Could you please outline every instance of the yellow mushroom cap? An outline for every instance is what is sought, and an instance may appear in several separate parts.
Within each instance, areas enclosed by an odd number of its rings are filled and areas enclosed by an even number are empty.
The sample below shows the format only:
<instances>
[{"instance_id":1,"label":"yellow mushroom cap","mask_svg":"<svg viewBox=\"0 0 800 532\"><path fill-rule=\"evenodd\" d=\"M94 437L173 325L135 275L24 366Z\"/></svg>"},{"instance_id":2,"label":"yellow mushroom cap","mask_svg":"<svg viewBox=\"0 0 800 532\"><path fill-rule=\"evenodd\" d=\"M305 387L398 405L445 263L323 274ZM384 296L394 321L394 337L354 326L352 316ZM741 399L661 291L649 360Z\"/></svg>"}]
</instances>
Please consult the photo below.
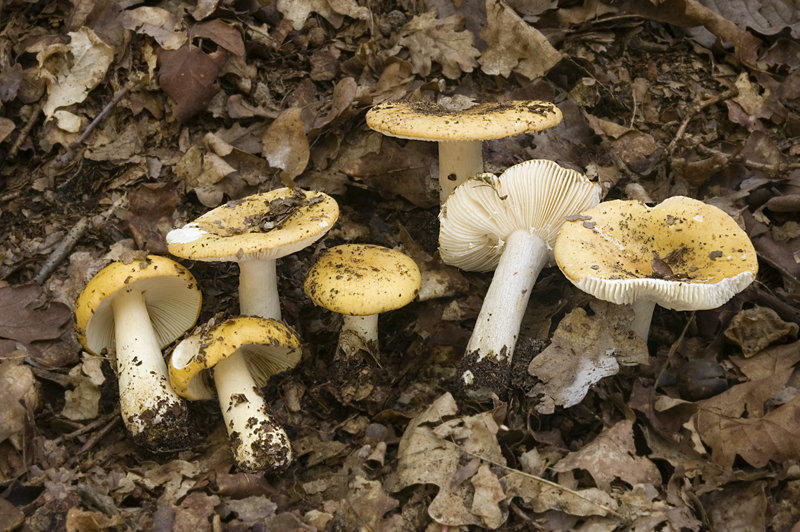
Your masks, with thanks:
<instances>
[{"instance_id":1,"label":"yellow mushroom cap","mask_svg":"<svg viewBox=\"0 0 800 532\"><path fill-rule=\"evenodd\" d=\"M578 172L560 166L550 160L530 160L510 167L498 177L491 174L485 174L468 180L456 188L447 200L440 213L440 254L445 263L469 271L489 271L495 269L505 248L504 242L514 231L525 230L542 238L550 251L565 217L597 205L600 199L600 187Z\"/></svg>"},{"instance_id":2,"label":"yellow mushroom cap","mask_svg":"<svg viewBox=\"0 0 800 532\"><path fill-rule=\"evenodd\" d=\"M115 345L115 326L111 300L120 289L134 286L143 293L155 334L162 349L195 324L199 315L202 297L194 277L185 267L170 259L158 256L149 256L144 260L135 260L128 264L116 261L102 269L87 285L77 300L75 308L75 328L78 339L88 352L99 355L104 349L113 349Z\"/></svg>"},{"instance_id":3,"label":"yellow mushroom cap","mask_svg":"<svg viewBox=\"0 0 800 532\"><path fill-rule=\"evenodd\" d=\"M204 370L211 368L220 361L229 357L238 352L243 355L254 380L259 387L263 387L272 376L295 367L301 358L300 338L292 329L279 321L257 317L238 317L227 320L215 327L192 335L180 342L171 355L169 370L171 383L176 393L190 400L210 399L214 397L213 387L209 385Z\"/></svg>"},{"instance_id":4,"label":"yellow mushroom cap","mask_svg":"<svg viewBox=\"0 0 800 532\"><path fill-rule=\"evenodd\" d=\"M282 188L227 203L210 211L182 228L170 231L167 236L169 252L176 256L201 261L233 261L275 259L288 255L306 247L320 238L329 230L338 218L339 210L337 201L322 192L304 191L298 188Z\"/></svg>"},{"instance_id":5,"label":"yellow mushroom cap","mask_svg":"<svg viewBox=\"0 0 800 532\"><path fill-rule=\"evenodd\" d=\"M417 264L405 254L382 246L359 244L347 244L331 248L322 253L310 270L304 284L305 293L318 305L337 313L353 316L367 316L403 307L409 303L417 296L421 283L421 275Z\"/></svg>"},{"instance_id":6,"label":"yellow mushroom cap","mask_svg":"<svg viewBox=\"0 0 800 532\"><path fill-rule=\"evenodd\" d=\"M580 289L601 299L619 304L630 304L639 299L651 300L664 307L676 310L698 310L715 308L723 304L753 281L758 270L757 255L746 233L721 209L687 197L675 196L650 209L637 201L614 200L602 203L595 208L584 211L579 219L568 221L563 225L554 250L557 263L568 279Z\"/></svg>"},{"instance_id":7,"label":"yellow mushroom cap","mask_svg":"<svg viewBox=\"0 0 800 532\"><path fill-rule=\"evenodd\" d=\"M562 112L552 103L541 101L518 101L490 102L479 104L464 110L449 110L430 102L394 102L379 104L369 110L366 117L367 125L374 130L386 135L409 139L438 141L486 140L507 137L531 131L540 131L557 125L562 119Z\"/></svg>"}]
</instances>

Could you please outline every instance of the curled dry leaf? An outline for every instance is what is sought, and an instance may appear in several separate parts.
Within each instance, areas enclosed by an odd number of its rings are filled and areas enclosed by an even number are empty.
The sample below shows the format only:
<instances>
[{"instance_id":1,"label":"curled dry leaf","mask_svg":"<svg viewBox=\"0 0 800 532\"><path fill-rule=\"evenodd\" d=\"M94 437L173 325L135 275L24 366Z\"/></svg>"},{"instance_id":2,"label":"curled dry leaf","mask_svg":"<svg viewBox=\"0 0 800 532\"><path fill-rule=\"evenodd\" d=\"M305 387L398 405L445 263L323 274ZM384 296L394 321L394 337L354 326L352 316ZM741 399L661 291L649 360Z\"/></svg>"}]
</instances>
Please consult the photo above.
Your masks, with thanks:
<instances>
[{"instance_id":1,"label":"curled dry leaf","mask_svg":"<svg viewBox=\"0 0 800 532\"><path fill-rule=\"evenodd\" d=\"M741 311L734 317L725 332L725 337L740 346L745 357L751 357L771 344L788 336L796 337L800 327L795 323L789 323L782 320L775 311L767 307L757 306L753 308Z\"/></svg>"},{"instance_id":2,"label":"curled dry leaf","mask_svg":"<svg viewBox=\"0 0 800 532\"><path fill-rule=\"evenodd\" d=\"M473 33L464 30L464 18L458 15L453 15L444 19L437 19L435 10L415 17L401 29L398 45L408 48L414 72L426 77L431 73L432 62L436 62L442 65L442 74L449 79L458 79L463 72L471 72L477 65L476 58L480 56L480 52L475 48Z\"/></svg>"},{"instance_id":3,"label":"curled dry leaf","mask_svg":"<svg viewBox=\"0 0 800 532\"><path fill-rule=\"evenodd\" d=\"M178 122L184 122L206 108L212 99L219 91L220 87L216 82L217 76L226 62L228 54L224 49L218 49L215 53L207 54L194 47L184 46L176 50L167 50L160 53L158 57L159 66L159 75L158 80L165 93L177 103L174 112L175 117Z\"/></svg>"},{"instance_id":4,"label":"curled dry leaf","mask_svg":"<svg viewBox=\"0 0 800 532\"><path fill-rule=\"evenodd\" d=\"M0 443L12 437L12 442L18 447L19 441L15 437L24 430L26 421L28 417L28 410L37 408L38 401L38 393L35 386L35 379L29 367L22 364L22 358L0 360Z\"/></svg>"},{"instance_id":5,"label":"curled dry leaf","mask_svg":"<svg viewBox=\"0 0 800 532\"><path fill-rule=\"evenodd\" d=\"M338 29L344 23L344 16L368 21L371 15L368 8L359 6L355 0L278 0L277 9L288 19L292 22L294 30L300 30L303 26L310 13L315 12L325 18L333 27Z\"/></svg>"},{"instance_id":6,"label":"curled dry leaf","mask_svg":"<svg viewBox=\"0 0 800 532\"><path fill-rule=\"evenodd\" d=\"M41 76L45 79L49 96L43 108L46 118L52 117L57 109L83 102L91 90L95 88L104 78L114 56L113 50L107 45L90 29L83 27L78 31L69 33L71 40L69 45L56 44L48 47L37 55Z\"/></svg>"},{"instance_id":7,"label":"curled dry leaf","mask_svg":"<svg viewBox=\"0 0 800 532\"><path fill-rule=\"evenodd\" d=\"M542 77L561 60L562 56L549 42L543 34L529 25L506 4L499 0L486 0L487 24L480 34L489 46L478 61L486 74L509 77L512 71L520 74L532 80Z\"/></svg>"},{"instance_id":8,"label":"curled dry leaf","mask_svg":"<svg viewBox=\"0 0 800 532\"><path fill-rule=\"evenodd\" d=\"M593 301L590 305L595 314L590 317L583 308L578 307L564 317L553 335L552 343L531 361L528 370L529 374L539 379L541 383L536 384L529 395L536 396L543 393L542 401L535 409L541 413L553 413L555 405L571 407L582 401L590 387L604 377L615 375L619 369L619 364L626 365L644 364L648 362L648 354L646 342L631 332L630 328L634 318L632 309L626 305L617 305L601 301Z\"/></svg>"}]
</instances>

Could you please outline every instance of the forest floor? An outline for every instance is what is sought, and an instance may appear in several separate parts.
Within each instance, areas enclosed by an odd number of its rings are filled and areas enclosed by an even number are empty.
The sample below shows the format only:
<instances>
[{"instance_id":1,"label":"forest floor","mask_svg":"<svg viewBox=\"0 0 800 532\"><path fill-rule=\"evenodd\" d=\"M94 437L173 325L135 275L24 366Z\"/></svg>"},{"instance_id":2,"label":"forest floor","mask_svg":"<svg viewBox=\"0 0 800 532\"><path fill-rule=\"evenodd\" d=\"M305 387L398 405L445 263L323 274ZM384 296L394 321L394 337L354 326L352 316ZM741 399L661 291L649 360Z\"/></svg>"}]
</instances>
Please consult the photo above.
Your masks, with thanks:
<instances>
[{"instance_id":1,"label":"forest floor","mask_svg":"<svg viewBox=\"0 0 800 532\"><path fill-rule=\"evenodd\" d=\"M0 414L0 529L31 531L441 531L495 529L504 531L733 530L788 532L800 530L800 111L800 8L795 0L651 0L201 0L185 2L0 0ZM374 104L396 100L448 102L549 101L560 107L564 122L551 129L483 143L486 170L497 174L528 159L548 159L586 174L602 186L605 199L630 199L654 205L672 196L690 196L726 211L750 237L760 260L757 280L719 309L683 312L656 307L647 343L625 333L631 311L593 299L569 283L557 267L544 268L533 289L514 356L512 384L487 405L467 400L459 391L458 367L492 276L444 266L438 256L438 169L436 144L382 136L366 127L365 114ZM283 318L303 339L300 365L271 379L263 394L292 441L296 459L286 470L252 474L236 470L217 401L189 403L195 438L187 448L156 455L134 444L121 420L113 359L84 352L72 328L74 302L92 276L108 263L167 252L165 235L218 205L289 184L326 193L340 205L340 218L323 239L277 262ZM418 262L426 284L438 279L436 295L379 317L379 353L350 372L332 371L341 318L312 304L303 291L304 274L322 250L351 241L400 249ZM238 314L237 265L177 259L191 271L204 293L200 324ZM528 366L544 352L551 364Z\"/></svg>"}]
</instances>

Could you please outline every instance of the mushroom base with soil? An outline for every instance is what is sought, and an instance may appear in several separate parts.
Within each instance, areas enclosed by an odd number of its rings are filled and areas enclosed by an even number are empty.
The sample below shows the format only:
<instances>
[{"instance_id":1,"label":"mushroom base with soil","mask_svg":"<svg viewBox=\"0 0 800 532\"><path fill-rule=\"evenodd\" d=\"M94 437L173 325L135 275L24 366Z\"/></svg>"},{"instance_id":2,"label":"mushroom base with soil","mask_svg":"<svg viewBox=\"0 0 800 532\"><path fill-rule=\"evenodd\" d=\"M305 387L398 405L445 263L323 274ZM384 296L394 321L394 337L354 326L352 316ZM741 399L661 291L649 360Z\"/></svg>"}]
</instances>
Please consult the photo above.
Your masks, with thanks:
<instances>
[{"instance_id":1,"label":"mushroom base with soil","mask_svg":"<svg viewBox=\"0 0 800 532\"><path fill-rule=\"evenodd\" d=\"M459 371L463 392L472 399L480 401L490 400L492 393L502 393L509 385L511 363L520 328L533 286L548 258L547 244L540 237L525 230L516 230L509 236L485 298L463 358L459 366Z\"/></svg>"}]
</instances>

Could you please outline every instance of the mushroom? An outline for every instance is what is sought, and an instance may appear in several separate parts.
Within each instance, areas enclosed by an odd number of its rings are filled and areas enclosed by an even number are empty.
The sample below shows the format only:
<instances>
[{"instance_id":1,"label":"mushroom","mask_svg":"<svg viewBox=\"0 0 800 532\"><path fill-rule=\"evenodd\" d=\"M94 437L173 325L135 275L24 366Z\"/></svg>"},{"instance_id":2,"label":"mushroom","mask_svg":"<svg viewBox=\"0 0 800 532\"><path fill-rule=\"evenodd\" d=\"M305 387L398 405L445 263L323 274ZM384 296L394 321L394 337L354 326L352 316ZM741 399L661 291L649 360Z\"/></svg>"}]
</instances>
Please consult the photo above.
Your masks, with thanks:
<instances>
[{"instance_id":1,"label":"mushroom","mask_svg":"<svg viewBox=\"0 0 800 532\"><path fill-rule=\"evenodd\" d=\"M468 178L484 172L482 152L482 140L503 138L531 131L540 131L557 125L562 119L562 112L552 103L540 101L520 101L488 102L465 109L454 110L426 101L414 102L395 102L379 104L368 111L366 120L369 127L385 135L414 140L437 141L439 152L439 172L440 202L444 203L456 187Z\"/></svg>"},{"instance_id":2,"label":"mushroom","mask_svg":"<svg viewBox=\"0 0 800 532\"><path fill-rule=\"evenodd\" d=\"M421 283L420 269L411 258L400 252L380 246L361 244L345 244L325 250L310 269L304 283L304 290L314 303L329 310L343 315L343 324L339 338L339 348L348 356L352 356L364 345L373 356L378 350L378 317L380 313L400 308L408 304L417 296Z\"/></svg>"},{"instance_id":3,"label":"mushroom","mask_svg":"<svg viewBox=\"0 0 800 532\"><path fill-rule=\"evenodd\" d=\"M234 457L240 470L253 473L265 470L275 470L288 466L294 457L285 431L269 412L260 390L272 376L296 366L301 356L300 339L292 329L278 321L256 317L239 317L228 320L213 328L207 327L183 340L173 351L169 371L172 384L179 395L191 400L213 399L215 393L209 383L207 370L213 368L213 377L223 416L232 446Z\"/></svg>"},{"instance_id":4,"label":"mushroom","mask_svg":"<svg viewBox=\"0 0 800 532\"><path fill-rule=\"evenodd\" d=\"M440 254L445 263L470 271L495 271L459 369L462 388L468 396L481 401L489 399L492 392L500 393L509 383L511 362L521 323L533 286L542 268L552 260L552 246L565 217L596 205L600 197L600 187L581 174L546 160L530 160L511 167L498 177L491 174L483 174L469 180L457 188L442 208L440 215Z\"/></svg>"},{"instance_id":5,"label":"mushroom","mask_svg":"<svg viewBox=\"0 0 800 532\"><path fill-rule=\"evenodd\" d=\"M116 353L116 370L119 382L120 410L127 429L137 443L153 451L167 451L185 447L188 438L186 405L170 386L167 369L161 350L195 324L201 308L201 294L191 273L181 265L165 257L149 256L144 260L135 260L128 264L115 262L102 269L87 285L77 300L75 308L75 327L78 339L88 352L98 355L109 349Z\"/></svg>"},{"instance_id":6,"label":"mushroom","mask_svg":"<svg viewBox=\"0 0 800 532\"><path fill-rule=\"evenodd\" d=\"M746 233L721 209L687 197L674 196L651 208L637 201L616 200L605 202L592 209L581 212L580 218L564 224L555 246L555 258L564 275L580 289L602 300L633 306L635 317L632 330L643 339L647 339L655 304L674 310L699 310L719 307L750 284L755 278L758 268L757 255Z\"/></svg>"},{"instance_id":7,"label":"mushroom","mask_svg":"<svg viewBox=\"0 0 800 532\"><path fill-rule=\"evenodd\" d=\"M303 249L323 236L338 218L339 211L337 202L325 193L282 188L227 203L210 211L182 228L170 231L167 235L168 250L175 256L202 261L236 261L240 268L239 296L241 314L280 320L281 312L277 288L276 259Z\"/></svg>"}]
</instances>

